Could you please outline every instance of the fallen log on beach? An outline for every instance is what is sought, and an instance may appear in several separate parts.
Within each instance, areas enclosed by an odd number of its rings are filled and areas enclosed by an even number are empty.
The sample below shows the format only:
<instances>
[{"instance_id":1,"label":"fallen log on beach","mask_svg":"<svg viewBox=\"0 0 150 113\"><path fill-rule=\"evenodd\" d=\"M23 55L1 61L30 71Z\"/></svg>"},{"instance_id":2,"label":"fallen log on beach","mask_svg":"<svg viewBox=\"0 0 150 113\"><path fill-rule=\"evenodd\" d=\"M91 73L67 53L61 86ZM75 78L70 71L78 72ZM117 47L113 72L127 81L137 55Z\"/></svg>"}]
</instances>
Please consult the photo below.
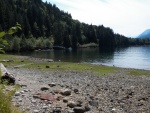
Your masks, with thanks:
<instances>
[{"instance_id":1,"label":"fallen log on beach","mask_svg":"<svg viewBox=\"0 0 150 113\"><path fill-rule=\"evenodd\" d=\"M0 82L2 83L6 81L7 81L8 84L13 84L14 86L15 82L15 79L13 75L9 73L5 66L1 63L0 64L0 74L1 72Z\"/></svg>"}]
</instances>

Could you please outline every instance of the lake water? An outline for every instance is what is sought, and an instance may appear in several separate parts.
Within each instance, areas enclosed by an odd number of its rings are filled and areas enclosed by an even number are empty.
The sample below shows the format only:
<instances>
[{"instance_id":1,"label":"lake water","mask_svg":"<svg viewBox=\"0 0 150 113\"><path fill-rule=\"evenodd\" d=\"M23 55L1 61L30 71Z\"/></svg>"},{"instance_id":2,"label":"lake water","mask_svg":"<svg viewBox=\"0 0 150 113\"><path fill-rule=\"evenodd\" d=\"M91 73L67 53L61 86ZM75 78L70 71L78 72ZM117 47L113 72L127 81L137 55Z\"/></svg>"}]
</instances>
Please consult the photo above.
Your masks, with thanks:
<instances>
[{"instance_id":1,"label":"lake water","mask_svg":"<svg viewBox=\"0 0 150 113\"><path fill-rule=\"evenodd\" d=\"M141 47L136 47L120 48L116 49L113 51L107 51L105 52L101 51L100 52L98 48L88 48L80 49L76 51L67 50L57 50L43 51L39 51L24 53L19 53L20 55L24 55L29 56L41 58L52 59L55 61L60 61L77 62L83 62L95 64L102 64L112 66L128 68L132 68L141 69L150 70L150 46L145 46Z\"/></svg>"}]
</instances>

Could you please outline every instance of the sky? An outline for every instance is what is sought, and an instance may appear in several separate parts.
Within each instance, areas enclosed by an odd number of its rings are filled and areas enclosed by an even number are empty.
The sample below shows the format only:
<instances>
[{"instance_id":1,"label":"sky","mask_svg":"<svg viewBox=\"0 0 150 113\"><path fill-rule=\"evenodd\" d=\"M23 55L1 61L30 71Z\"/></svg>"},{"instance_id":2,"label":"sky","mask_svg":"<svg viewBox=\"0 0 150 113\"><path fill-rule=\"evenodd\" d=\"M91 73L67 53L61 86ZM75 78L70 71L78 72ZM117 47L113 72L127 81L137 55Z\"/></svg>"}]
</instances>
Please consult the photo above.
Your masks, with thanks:
<instances>
[{"instance_id":1,"label":"sky","mask_svg":"<svg viewBox=\"0 0 150 113\"><path fill-rule=\"evenodd\" d=\"M103 26L108 27L112 28L115 33L118 33L124 35L128 37L136 37L143 32L148 29L150 29L150 0L43 0L43 2L47 1L48 3L55 4L59 9L69 13L70 14L71 14L73 19L76 19L82 22L94 25L105 25Z\"/></svg>"}]
</instances>

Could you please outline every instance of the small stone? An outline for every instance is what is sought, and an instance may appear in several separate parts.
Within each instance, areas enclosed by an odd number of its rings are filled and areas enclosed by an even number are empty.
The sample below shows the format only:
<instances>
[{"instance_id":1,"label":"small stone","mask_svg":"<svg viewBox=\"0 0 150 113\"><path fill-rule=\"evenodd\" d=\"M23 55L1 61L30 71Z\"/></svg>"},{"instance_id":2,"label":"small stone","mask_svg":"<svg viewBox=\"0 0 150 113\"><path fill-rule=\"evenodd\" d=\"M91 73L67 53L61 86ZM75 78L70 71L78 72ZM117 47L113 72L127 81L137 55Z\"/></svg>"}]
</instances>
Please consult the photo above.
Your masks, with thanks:
<instances>
[{"instance_id":1,"label":"small stone","mask_svg":"<svg viewBox=\"0 0 150 113\"><path fill-rule=\"evenodd\" d=\"M74 93L77 93L75 94L79 93L79 90L78 89L74 89Z\"/></svg>"},{"instance_id":2,"label":"small stone","mask_svg":"<svg viewBox=\"0 0 150 113\"><path fill-rule=\"evenodd\" d=\"M47 85L51 86L49 87L53 87L57 85L53 82Z\"/></svg>"},{"instance_id":3,"label":"small stone","mask_svg":"<svg viewBox=\"0 0 150 113\"><path fill-rule=\"evenodd\" d=\"M33 98L39 98L39 95L35 94L34 96L33 94Z\"/></svg>"},{"instance_id":4,"label":"small stone","mask_svg":"<svg viewBox=\"0 0 150 113\"><path fill-rule=\"evenodd\" d=\"M63 102L66 103L67 103L69 99L66 97L64 99L63 97Z\"/></svg>"},{"instance_id":5,"label":"small stone","mask_svg":"<svg viewBox=\"0 0 150 113\"><path fill-rule=\"evenodd\" d=\"M73 109L75 113L84 113L85 111L86 110L82 107L74 107L74 109Z\"/></svg>"},{"instance_id":6,"label":"small stone","mask_svg":"<svg viewBox=\"0 0 150 113\"><path fill-rule=\"evenodd\" d=\"M68 110L68 112L66 113L76 113L72 110Z\"/></svg>"},{"instance_id":7,"label":"small stone","mask_svg":"<svg viewBox=\"0 0 150 113\"><path fill-rule=\"evenodd\" d=\"M23 84L21 86L22 88L26 88L28 86Z\"/></svg>"},{"instance_id":8,"label":"small stone","mask_svg":"<svg viewBox=\"0 0 150 113\"><path fill-rule=\"evenodd\" d=\"M57 107L55 108L54 108L52 113L61 113L61 109L63 109L61 107Z\"/></svg>"},{"instance_id":9,"label":"small stone","mask_svg":"<svg viewBox=\"0 0 150 113\"><path fill-rule=\"evenodd\" d=\"M45 86L42 86L41 89L41 91L49 90L49 87Z\"/></svg>"},{"instance_id":10,"label":"small stone","mask_svg":"<svg viewBox=\"0 0 150 113\"><path fill-rule=\"evenodd\" d=\"M43 106L42 109L47 109L49 107L47 106Z\"/></svg>"},{"instance_id":11,"label":"small stone","mask_svg":"<svg viewBox=\"0 0 150 113\"><path fill-rule=\"evenodd\" d=\"M77 103L73 101L68 101L68 102L67 106L71 108L75 108L73 107L77 106Z\"/></svg>"},{"instance_id":12,"label":"small stone","mask_svg":"<svg viewBox=\"0 0 150 113\"><path fill-rule=\"evenodd\" d=\"M91 106L98 107L99 103L97 100L92 100L90 101L89 102L89 103Z\"/></svg>"},{"instance_id":13,"label":"small stone","mask_svg":"<svg viewBox=\"0 0 150 113\"><path fill-rule=\"evenodd\" d=\"M61 94L65 96L67 96L71 95L71 90L70 89L66 89L62 91Z\"/></svg>"},{"instance_id":14,"label":"small stone","mask_svg":"<svg viewBox=\"0 0 150 113\"><path fill-rule=\"evenodd\" d=\"M50 66L45 66L46 68L50 68Z\"/></svg>"},{"instance_id":15,"label":"small stone","mask_svg":"<svg viewBox=\"0 0 150 113\"><path fill-rule=\"evenodd\" d=\"M82 100L78 100L77 102L77 106L82 106L82 102L83 104Z\"/></svg>"},{"instance_id":16,"label":"small stone","mask_svg":"<svg viewBox=\"0 0 150 113\"><path fill-rule=\"evenodd\" d=\"M15 96L20 96L21 95L20 92L15 92Z\"/></svg>"},{"instance_id":17,"label":"small stone","mask_svg":"<svg viewBox=\"0 0 150 113\"><path fill-rule=\"evenodd\" d=\"M33 110L33 113L39 113L41 111L37 110Z\"/></svg>"},{"instance_id":18,"label":"small stone","mask_svg":"<svg viewBox=\"0 0 150 113\"><path fill-rule=\"evenodd\" d=\"M21 97L19 100L18 98L18 102L22 102L22 101Z\"/></svg>"},{"instance_id":19,"label":"small stone","mask_svg":"<svg viewBox=\"0 0 150 113\"><path fill-rule=\"evenodd\" d=\"M27 95L23 94L22 93L22 97L25 97Z\"/></svg>"},{"instance_id":20,"label":"small stone","mask_svg":"<svg viewBox=\"0 0 150 113\"><path fill-rule=\"evenodd\" d=\"M61 92L61 90L56 89L52 92L56 94L57 94Z\"/></svg>"},{"instance_id":21,"label":"small stone","mask_svg":"<svg viewBox=\"0 0 150 113\"><path fill-rule=\"evenodd\" d=\"M26 89L22 90L25 92L28 92L28 90Z\"/></svg>"},{"instance_id":22,"label":"small stone","mask_svg":"<svg viewBox=\"0 0 150 113\"><path fill-rule=\"evenodd\" d=\"M116 108L112 108L112 111L116 111L117 109Z\"/></svg>"},{"instance_id":23,"label":"small stone","mask_svg":"<svg viewBox=\"0 0 150 113\"><path fill-rule=\"evenodd\" d=\"M31 100L32 103L36 103L36 100Z\"/></svg>"},{"instance_id":24,"label":"small stone","mask_svg":"<svg viewBox=\"0 0 150 113\"><path fill-rule=\"evenodd\" d=\"M89 105L85 105L85 111L90 111L91 109Z\"/></svg>"},{"instance_id":25,"label":"small stone","mask_svg":"<svg viewBox=\"0 0 150 113\"><path fill-rule=\"evenodd\" d=\"M19 92L22 94L25 92L23 91Z\"/></svg>"},{"instance_id":26,"label":"small stone","mask_svg":"<svg viewBox=\"0 0 150 113\"><path fill-rule=\"evenodd\" d=\"M38 98L42 100L49 101L53 101L57 100L58 97L54 95L50 94L38 93L39 94L34 94L33 96L34 98Z\"/></svg>"}]
</instances>

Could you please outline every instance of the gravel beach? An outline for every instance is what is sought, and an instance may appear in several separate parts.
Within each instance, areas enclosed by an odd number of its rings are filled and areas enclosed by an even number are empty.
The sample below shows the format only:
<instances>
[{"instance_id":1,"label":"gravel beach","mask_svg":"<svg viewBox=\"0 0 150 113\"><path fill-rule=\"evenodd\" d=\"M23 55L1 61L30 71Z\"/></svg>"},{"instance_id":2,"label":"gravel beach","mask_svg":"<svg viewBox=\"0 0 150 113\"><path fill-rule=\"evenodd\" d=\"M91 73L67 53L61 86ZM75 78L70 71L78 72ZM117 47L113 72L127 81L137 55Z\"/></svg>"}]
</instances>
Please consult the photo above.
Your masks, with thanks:
<instances>
[{"instance_id":1,"label":"gravel beach","mask_svg":"<svg viewBox=\"0 0 150 113\"><path fill-rule=\"evenodd\" d=\"M90 72L66 71L43 71L36 69L12 68L8 68L9 72L14 74L16 79L16 84L21 85L21 89L14 94L12 101L13 105L17 106L22 111L25 113L150 113L150 76L131 76L127 75L126 70L128 69L120 69L117 73L104 76L97 76Z\"/></svg>"}]
</instances>

